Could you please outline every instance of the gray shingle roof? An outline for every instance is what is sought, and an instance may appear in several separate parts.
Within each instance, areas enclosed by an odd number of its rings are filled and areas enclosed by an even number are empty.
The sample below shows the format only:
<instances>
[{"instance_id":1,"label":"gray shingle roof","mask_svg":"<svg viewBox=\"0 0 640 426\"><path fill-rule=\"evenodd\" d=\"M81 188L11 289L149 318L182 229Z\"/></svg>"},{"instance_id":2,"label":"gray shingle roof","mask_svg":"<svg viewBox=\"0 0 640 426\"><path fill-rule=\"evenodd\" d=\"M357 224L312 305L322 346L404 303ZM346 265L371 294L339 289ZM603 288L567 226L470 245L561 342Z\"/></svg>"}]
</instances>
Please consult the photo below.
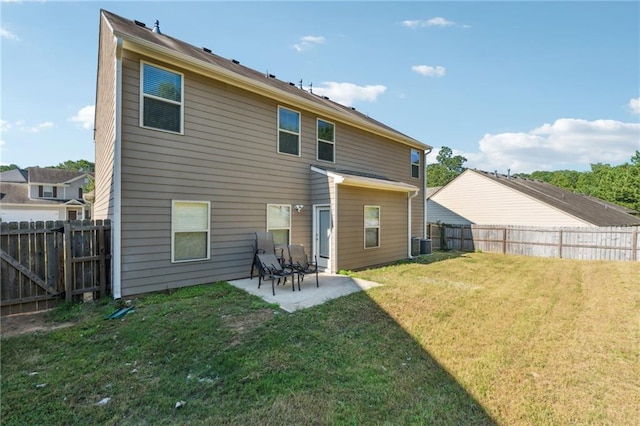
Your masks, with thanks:
<instances>
[{"instance_id":1,"label":"gray shingle roof","mask_svg":"<svg viewBox=\"0 0 640 426\"><path fill-rule=\"evenodd\" d=\"M89 173L87 172L71 171L67 170L47 168L32 167L28 169L28 178L30 183L46 183L55 184L64 183Z\"/></svg>"},{"instance_id":2,"label":"gray shingle roof","mask_svg":"<svg viewBox=\"0 0 640 426\"><path fill-rule=\"evenodd\" d=\"M28 174L26 170L18 169L14 169L6 171L0 173L0 182L5 182L26 183L28 180Z\"/></svg>"},{"instance_id":3,"label":"gray shingle roof","mask_svg":"<svg viewBox=\"0 0 640 426\"><path fill-rule=\"evenodd\" d=\"M522 178L469 169L469 171L481 174L503 185L520 192L551 206L597 226L615 226L640 225L640 218L625 212L623 207L617 206L594 197L577 194L542 181Z\"/></svg>"},{"instance_id":4,"label":"gray shingle roof","mask_svg":"<svg viewBox=\"0 0 640 426\"><path fill-rule=\"evenodd\" d=\"M325 97L319 96L301 89L295 84L279 80L262 72L257 71L242 65L237 61L230 59L226 59L165 34L154 33L150 28L136 24L136 21L126 19L105 10L101 10L116 34L144 41L172 51L174 55L186 56L196 60L204 65L209 65L215 68L220 68L279 90L285 95L297 97L313 103L323 108L327 108L340 115L354 118L371 126L380 128L395 134L402 139L410 143L427 147L427 145L359 112L353 108L339 104Z\"/></svg>"},{"instance_id":5,"label":"gray shingle roof","mask_svg":"<svg viewBox=\"0 0 640 426\"><path fill-rule=\"evenodd\" d=\"M28 195L28 189L29 185L25 183L0 182L0 204L17 204L40 205L59 205L64 204L70 201L69 199L31 199ZM84 201L76 200L79 201L84 205Z\"/></svg>"}]
</instances>

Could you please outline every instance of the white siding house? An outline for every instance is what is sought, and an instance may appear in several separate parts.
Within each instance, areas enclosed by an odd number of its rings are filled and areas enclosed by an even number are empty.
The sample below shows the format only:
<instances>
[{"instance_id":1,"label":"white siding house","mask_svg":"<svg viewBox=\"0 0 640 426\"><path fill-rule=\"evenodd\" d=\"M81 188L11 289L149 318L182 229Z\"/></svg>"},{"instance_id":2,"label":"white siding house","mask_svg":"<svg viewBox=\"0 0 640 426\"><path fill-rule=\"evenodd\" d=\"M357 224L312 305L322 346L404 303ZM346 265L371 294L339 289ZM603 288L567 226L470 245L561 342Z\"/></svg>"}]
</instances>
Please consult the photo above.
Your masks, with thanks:
<instances>
[{"instance_id":1,"label":"white siding house","mask_svg":"<svg viewBox=\"0 0 640 426\"><path fill-rule=\"evenodd\" d=\"M504 225L526 226L563 226L580 227L634 225L640 224L640 219L596 198L579 195L544 182L468 169L455 179L429 196L427 204L427 216L430 223L440 222L450 224Z\"/></svg>"}]
</instances>

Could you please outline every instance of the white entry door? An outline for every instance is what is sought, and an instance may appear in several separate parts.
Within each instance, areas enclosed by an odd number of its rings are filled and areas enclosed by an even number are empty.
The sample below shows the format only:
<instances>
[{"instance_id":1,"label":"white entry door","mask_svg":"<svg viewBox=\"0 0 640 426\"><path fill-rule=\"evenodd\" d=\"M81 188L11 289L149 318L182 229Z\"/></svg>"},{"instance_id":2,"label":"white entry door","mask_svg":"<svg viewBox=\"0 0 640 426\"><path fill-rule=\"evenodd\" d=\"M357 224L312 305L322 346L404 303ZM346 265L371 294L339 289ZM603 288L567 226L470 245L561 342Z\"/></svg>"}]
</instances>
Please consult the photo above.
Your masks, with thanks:
<instances>
[{"instance_id":1,"label":"white entry door","mask_svg":"<svg viewBox=\"0 0 640 426\"><path fill-rule=\"evenodd\" d=\"M314 256L317 256L318 267L330 272L331 262L330 263L331 247L331 211L329 206L314 206L314 216L313 220L314 232Z\"/></svg>"}]
</instances>

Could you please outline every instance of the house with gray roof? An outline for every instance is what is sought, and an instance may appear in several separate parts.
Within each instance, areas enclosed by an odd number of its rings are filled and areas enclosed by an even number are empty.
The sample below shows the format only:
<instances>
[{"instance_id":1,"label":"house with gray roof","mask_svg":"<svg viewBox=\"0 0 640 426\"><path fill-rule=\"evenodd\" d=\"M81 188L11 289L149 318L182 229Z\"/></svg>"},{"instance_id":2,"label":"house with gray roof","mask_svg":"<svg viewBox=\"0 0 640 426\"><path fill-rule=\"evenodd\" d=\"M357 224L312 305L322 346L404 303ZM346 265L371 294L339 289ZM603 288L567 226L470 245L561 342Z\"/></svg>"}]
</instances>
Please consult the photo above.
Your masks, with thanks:
<instances>
[{"instance_id":1,"label":"house with gray roof","mask_svg":"<svg viewBox=\"0 0 640 426\"><path fill-rule=\"evenodd\" d=\"M541 181L471 169L467 169L452 181L430 194L427 203L428 219L430 223L442 222L449 224L507 225L557 227L599 227L640 225L640 217L633 215L629 209L609 203L594 197L580 195Z\"/></svg>"},{"instance_id":2,"label":"house with gray roof","mask_svg":"<svg viewBox=\"0 0 640 426\"><path fill-rule=\"evenodd\" d=\"M300 85L244 66L238 60L215 55L209 47L196 47L170 35L171 29L152 26L102 10L100 18L95 120L96 176L94 211L95 219L111 219L113 240L112 262L113 294L115 298L129 295L250 276L254 253L255 232L270 231L276 243L299 243L324 271L334 272L388 263L411 256L411 238L426 236L424 201L424 156L428 146L350 107L303 89ZM265 64L271 70L276 64Z\"/></svg>"},{"instance_id":3,"label":"house with gray roof","mask_svg":"<svg viewBox=\"0 0 640 426\"><path fill-rule=\"evenodd\" d=\"M83 196L83 189L88 184L91 174L87 172L73 171L47 168L31 167L27 169L14 169L0 173L0 217L3 222L27 221L81 220L90 217L90 209Z\"/></svg>"}]
</instances>

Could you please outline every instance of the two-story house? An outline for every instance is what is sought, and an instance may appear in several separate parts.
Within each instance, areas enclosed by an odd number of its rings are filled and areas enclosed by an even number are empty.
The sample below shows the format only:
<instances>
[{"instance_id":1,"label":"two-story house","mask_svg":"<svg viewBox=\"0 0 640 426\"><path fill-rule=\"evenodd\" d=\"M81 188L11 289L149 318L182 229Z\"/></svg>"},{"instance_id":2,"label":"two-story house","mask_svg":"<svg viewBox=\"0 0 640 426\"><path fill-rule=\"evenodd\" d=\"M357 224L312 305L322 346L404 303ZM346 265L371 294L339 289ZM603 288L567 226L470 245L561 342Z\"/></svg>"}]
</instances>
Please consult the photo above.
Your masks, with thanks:
<instances>
[{"instance_id":1,"label":"two-story house","mask_svg":"<svg viewBox=\"0 0 640 426\"><path fill-rule=\"evenodd\" d=\"M15 169L0 173L0 215L3 222L26 221L81 220L90 217L90 210L83 197L83 188L89 183L90 173L48 168L31 167L25 170Z\"/></svg>"},{"instance_id":2,"label":"two-story house","mask_svg":"<svg viewBox=\"0 0 640 426\"><path fill-rule=\"evenodd\" d=\"M272 231L276 242L302 243L326 272L362 268L410 257L412 237L425 236L424 153L428 146L358 112L271 75L245 67L238 60L219 57L206 48L195 47L136 21L102 10L100 20L95 132L96 159L95 218L113 220L113 292L115 297L250 276L255 231Z\"/></svg>"}]
</instances>

